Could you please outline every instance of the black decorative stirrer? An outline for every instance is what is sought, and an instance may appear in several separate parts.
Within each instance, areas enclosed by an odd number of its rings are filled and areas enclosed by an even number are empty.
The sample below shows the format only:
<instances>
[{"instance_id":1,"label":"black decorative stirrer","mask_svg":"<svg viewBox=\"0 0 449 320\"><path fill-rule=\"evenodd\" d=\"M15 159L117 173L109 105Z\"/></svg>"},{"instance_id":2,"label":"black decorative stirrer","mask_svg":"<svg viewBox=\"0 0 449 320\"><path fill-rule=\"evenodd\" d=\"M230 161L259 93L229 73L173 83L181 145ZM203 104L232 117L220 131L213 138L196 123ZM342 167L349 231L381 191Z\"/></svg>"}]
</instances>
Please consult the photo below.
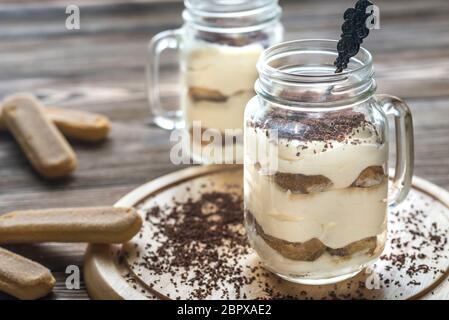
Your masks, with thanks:
<instances>
[{"instance_id":1,"label":"black decorative stirrer","mask_svg":"<svg viewBox=\"0 0 449 320\"><path fill-rule=\"evenodd\" d=\"M364 38L368 37L369 30L366 24L367 20L371 15L371 13L367 13L367 8L373 5L373 3L367 0L358 0L354 8L347 9L344 14L344 22L342 26L342 31L341 38L337 46L338 56L334 63L336 67L335 73L339 73L347 68L350 58L356 55L359 51Z\"/></svg>"}]
</instances>

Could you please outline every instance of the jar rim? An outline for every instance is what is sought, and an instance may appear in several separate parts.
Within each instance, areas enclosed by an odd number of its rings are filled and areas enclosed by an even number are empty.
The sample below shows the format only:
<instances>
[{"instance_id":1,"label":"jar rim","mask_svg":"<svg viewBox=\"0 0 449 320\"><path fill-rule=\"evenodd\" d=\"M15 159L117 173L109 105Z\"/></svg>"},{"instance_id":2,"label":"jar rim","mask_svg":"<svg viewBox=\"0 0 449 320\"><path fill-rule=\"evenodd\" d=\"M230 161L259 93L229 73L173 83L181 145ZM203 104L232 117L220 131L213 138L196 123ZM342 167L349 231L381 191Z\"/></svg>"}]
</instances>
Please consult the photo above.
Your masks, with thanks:
<instances>
[{"instance_id":1,"label":"jar rim","mask_svg":"<svg viewBox=\"0 0 449 320\"><path fill-rule=\"evenodd\" d=\"M185 8L183 14L183 18L186 23L191 23L203 29L217 30L221 29L226 30L233 29L252 28L260 26L263 27L272 21L279 19L282 12L277 0L240 0L228 1L218 0L210 1L184 0Z\"/></svg>"},{"instance_id":2,"label":"jar rim","mask_svg":"<svg viewBox=\"0 0 449 320\"><path fill-rule=\"evenodd\" d=\"M333 82L353 74L366 72L372 76L372 54L362 46L355 57L351 57L350 62L354 62L359 65L355 68L348 68L339 73L322 73L318 74L294 73L271 66L269 62L277 56L296 51L307 51L312 52L315 50L331 53L336 56L338 55L337 46L338 41L330 39L303 39L284 42L275 45L265 50L261 55L257 64L258 73L263 75L285 81L315 83L324 82Z\"/></svg>"},{"instance_id":3,"label":"jar rim","mask_svg":"<svg viewBox=\"0 0 449 320\"><path fill-rule=\"evenodd\" d=\"M219 0L206 1L202 0L184 0L184 4L187 9L198 13L209 14L223 15L240 13L241 14L249 14L262 10L268 6L273 6L271 5L277 4L278 0L232 0L234 1L226 0L227 1Z\"/></svg>"},{"instance_id":4,"label":"jar rim","mask_svg":"<svg viewBox=\"0 0 449 320\"><path fill-rule=\"evenodd\" d=\"M339 105L347 105L355 102L359 102L372 96L376 89L372 64L372 57L368 50L361 48L358 54L350 59L347 69L340 73L335 73L334 61L338 56L337 41L326 39L306 39L279 43L265 50L259 59L257 65L259 76L255 84L255 90L257 94L274 103L307 107L331 107Z\"/></svg>"}]
</instances>

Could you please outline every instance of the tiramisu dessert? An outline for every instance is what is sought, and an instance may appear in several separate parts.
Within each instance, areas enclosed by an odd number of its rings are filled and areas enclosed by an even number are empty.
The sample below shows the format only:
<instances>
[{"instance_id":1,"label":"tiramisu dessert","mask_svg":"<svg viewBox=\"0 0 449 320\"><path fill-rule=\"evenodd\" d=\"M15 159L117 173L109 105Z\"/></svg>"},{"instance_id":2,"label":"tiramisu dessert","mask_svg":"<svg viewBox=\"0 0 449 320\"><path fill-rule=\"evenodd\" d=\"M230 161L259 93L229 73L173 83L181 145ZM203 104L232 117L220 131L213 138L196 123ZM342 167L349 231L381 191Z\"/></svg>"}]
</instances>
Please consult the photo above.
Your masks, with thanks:
<instances>
[{"instance_id":1,"label":"tiramisu dessert","mask_svg":"<svg viewBox=\"0 0 449 320\"><path fill-rule=\"evenodd\" d=\"M264 49L282 41L283 35L283 27L280 19L282 10L277 0L240 0L234 1L212 0L208 1L184 0L185 8L182 15L184 22L182 28L162 33L155 36L150 44L150 51L154 54L148 66L149 84L149 96L155 116L162 115L154 122L164 127L184 127L188 135L182 140L188 142L182 147L195 163L242 163L243 155L243 119L244 109L249 99L255 95L254 84L258 76L256 65L259 57ZM183 120L178 119L179 112L162 108L160 101L157 74L160 53L163 46L176 47L180 53L181 106Z\"/></svg>"},{"instance_id":2,"label":"tiramisu dessert","mask_svg":"<svg viewBox=\"0 0 449 320\"><path fill-rule=\"evenodd\" d=\"M375 116L349 108L340 111L300 112L280 108L261 110L258 98L253 98L247 108L247 121L245 131L245 194L245 211L247 232L251 243L268 268L285 277L307 283L306 279L328 279L357 272L360 267L373 260L381 253L385 241L388 182L386 168L388 150L383 131L379 132ZM267 162L261 159L261 150L269 145L274 146L276 167L272 167L273 155Z\"/></svg>"},{"instance_id":3,"label":"tiramisu dessert","mask_svg":"<svg viewBox=\"0 0 449 320\"><path fill-rule=\"evenodd\" d=\"M182 51L181 68L182 79L184 90L182 94L181 101L185 122L191 136L193 145L193 158L198 158L204 163L216 162L230 155L234 162L241 162L243 146L243 116L245 107L249 100L255 95L254 84L258 76L256 66L259 56L265 48L274 43L281 41L282 31L280 27L273 32L258 31L238 34L199 32L193 37L187 41ZM215 153L203 150L213 142L221 154L213 159L208 159ZM200 140L193 135L194 126L200 133L209 132L208 136L202 134ZM216 141L216 137L220 137L220 141ZM230 145L226 141L234 141Z\"/></svg>"},{"instance_id":4,"label":"tiramisu dessert","mask_svg":"<svg viewBox=\"0 0 449 320\"><path fill-rule=\"evenodd\" d=\"M193 40L183 51L184 55L182 69L183 79L185 88L182 98L182 105L186 123L192 136L194 126L200 126L199 130L203 133L207 131L215 131L220 136L222 141L213 141L202 135L202 141L193 138L192 144L200 144L200 150L213 142L219 152L223 152L220 148L225 147L225 134L234 136L237 144L235 154L242 158L243 141L242 137L243 131L243 120L244 108L247 103L254 95L254 84L258 76L256 68L257 61L264 48L262 42L251 42L251 37L245 40L242 36L232 41L228 38L206 38ZM203 158L201 162L213 162L203 151L203 155L192 155ZM226 147L234 148L234 144Z\"/></svg>"}]
</instances>

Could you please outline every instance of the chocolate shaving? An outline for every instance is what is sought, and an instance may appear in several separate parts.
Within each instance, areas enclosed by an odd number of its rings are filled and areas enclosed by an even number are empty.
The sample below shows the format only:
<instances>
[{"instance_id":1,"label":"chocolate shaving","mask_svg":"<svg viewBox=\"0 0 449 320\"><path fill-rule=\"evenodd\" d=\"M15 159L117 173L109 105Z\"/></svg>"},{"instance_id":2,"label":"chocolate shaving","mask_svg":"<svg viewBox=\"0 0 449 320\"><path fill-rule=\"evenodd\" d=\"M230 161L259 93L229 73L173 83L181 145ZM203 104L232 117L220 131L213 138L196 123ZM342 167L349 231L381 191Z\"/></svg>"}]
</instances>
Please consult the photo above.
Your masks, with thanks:
<instances>
[{"instance_id":1,"label":"chocolate shaving","mask_svg":"<svg viewBox=\"0 0 449 320\"><path fill-rule=\"evenodd\" d=\"M212 187L205 184L200 186L205 193L194 199L168 206L158 206L144 209L146 224L156 225L157 230L151 238L162 245L158 248L148 245L138 253L139 258L134 267L138 277L142 277L137 267L143 267L156 275L169 274L174 279L182 278L182 283L194 287L188 297L195 299L209 298L212 292L221 292L220 298L247 298L242 288L248 285L257 285L260 290L260 299L378 299L383 288L390 288L398 293L395 298L402 297L406 287L413 288L420 285L426 279L425 275L435 280L445 274L447 266L444 262L448 259L448 237L449 231L446 224L440 225L436 222L429 223L429 211L434 205L433 201L424 202L424 196L412 192L412 198L408 200L408 206L392 211L389 217L389 231L387 249L373 267L378 278L381 290L366 288L365 281L357 277L340 284L343 288L333 285L324 286L325 290L321 295L305 286L298 293L281 292L277 289L282 280L273 276L260 265L252 266L239 264L239 259L252 253L242 228L243 220L242 197L238 194L222 192L205 192ZM134 277L130 274L125 280L135 289L140 290ZM236 293L228 291L229 284L233 287ZM152 288L158 283L146 283ZM179 280L171 280L175 287ZM179 296L179 291L175 289L174 296ZM417 202L426 203L417 208ZM118 261L124 264L126 256ZM384 268L375 267L379 262Z\"/></svg>"},{"instance_id":2,"label":"chocolate shaving","mask_svg":"<svg viewBox=\"0 0 449 320\"><path fill-rule=\"evenodd\" d=\"M278 138L294 139L301 141L336 141L343 142L353 130L359 128L363 129L368 128L376 133L373 125L365 119L365 114L349 110L322 113L313 118L311 114L285 111L281 109L277 110L274 109L267 112L263 118L249 121L248 125L256 128L268 130L277 130Z\"/></svg>"},{"instance_id":3,"label":"chocolate shaving","mask_svg":"<svg viewBox=\"0 0 449 320\"><path fill-rule=\"evenodd\" d=\"M251 283L255 279L244 277L241 269L235 267L240 257L250 252L246 236L243 230L243 201L240 195L221 192L202 193L198 200L189 199L184 203L178 203L164 215L160 207L154 207L149 210L145 220L158 226L159 231L154 234L154 239L163 244L155 251L147 251L142 258L146 261L145 266L156 274L170 273L174 275L179 274L188 285L199 288L192 291L192 299L204 299L222 286L225 281L233 283L238 296L242 285ZM219 254L217 247L228 246L233 249ZM196 273L193 277L189 273L192 269Z\"/></svg>"}]
</instances>

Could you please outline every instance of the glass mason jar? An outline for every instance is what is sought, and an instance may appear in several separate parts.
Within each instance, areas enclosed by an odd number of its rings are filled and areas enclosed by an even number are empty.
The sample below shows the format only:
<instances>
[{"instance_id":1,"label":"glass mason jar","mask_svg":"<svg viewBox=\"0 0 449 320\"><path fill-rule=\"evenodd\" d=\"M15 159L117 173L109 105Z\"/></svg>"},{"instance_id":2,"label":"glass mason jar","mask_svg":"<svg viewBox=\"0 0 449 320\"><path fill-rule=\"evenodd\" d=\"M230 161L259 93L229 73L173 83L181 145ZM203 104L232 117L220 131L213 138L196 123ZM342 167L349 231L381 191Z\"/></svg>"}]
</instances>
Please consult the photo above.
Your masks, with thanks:
<instances>
[{"instance_id":1,"label":"glass mason jar","mask_svg":"<svg viewBox=\"0 0 449 320\"><path fill-rule=\"evenodd\" d=\"M242 163L243 135L243 115L246 104L254 95L254 83L258 76L256 66L257 60L264 49L282 41L283 28L280 22L281 10L277 0L185 0L185 9L183 13L184 24L181 29L162 32L154 37L150 43L150 57L147 70L148 88L148 96L155 123L165 129L181 128L185 127L190 136L192 148L191 152L192 158L202 163L221 162L221 152L214 152L208 145L212 142L220 151L225 143L225 131L232 136L230 149L234 155L231 160ZM159 65L160 53L167 48L175 48L180 50L181 108L169 108L162 106L160 96Z\"/></svg>"},{"instance_id":2,"label":"glass mason jar","mask_svg":"<svg viewBox=\"0 0 449 320\"><path fill-rule=\"evenodd\" d=\"M300 283L311 284L332 283L351 277L378 258L385 246L387 226L387 208L395 206L405 198L410 188L413 171L413 138L412 117L406 104L395 96L375 95L376 88L370 52L362 48L344 72L336 74L333 63L337 55L337 42L329 40L304 40L278 44L265 51L258 62L259 78L256 83L256 96L249 101L245 111L244 183L245 225L250 242L267 268L285 279ZM397 159L390 196L388 190L388 139L389 133L387 115L395 116Z\"/></svg>"}]
</instances>

